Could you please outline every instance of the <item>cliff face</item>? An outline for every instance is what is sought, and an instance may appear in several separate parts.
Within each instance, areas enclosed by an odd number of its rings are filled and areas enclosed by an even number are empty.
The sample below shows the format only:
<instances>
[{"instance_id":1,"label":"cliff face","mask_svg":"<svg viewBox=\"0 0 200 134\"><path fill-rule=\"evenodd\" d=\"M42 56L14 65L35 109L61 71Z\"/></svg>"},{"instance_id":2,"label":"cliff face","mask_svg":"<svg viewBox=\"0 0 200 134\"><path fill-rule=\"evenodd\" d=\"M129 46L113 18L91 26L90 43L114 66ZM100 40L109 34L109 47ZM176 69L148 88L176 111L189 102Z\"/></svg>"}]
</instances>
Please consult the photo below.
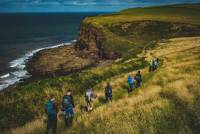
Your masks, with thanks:
<instances>
[{"instance_id":1,"label":"cliff face","mask_svg":"<svg viewBox=\"0 0 200 134\"><path fill-rule=\"evenodd\" d=\"M78 47L77 51L79 51L79 55L83 57L89 57L98 58L102 58L104 57L102 45L104 38L104 37L100 29L93 27L89 27L81 26L80 29L80 33L79 37L76 47L77 49Z\"/></svg>"},{"instance_id":2,"label":"cliff face","mask_svg":"<svg viewBox=\"0 0 200 134\"><path fill-rule=\"evenodd\" d=\"M150 42L156 42L162 39L166 39L178 37L183 37L200 36L200 25L184 23L167 22L161 21L152 21L148 20L138 21L127 22L110 24L110 23L102 25L98 24L95 25L95 21L91 19L91 23L83 22L80 28L80 32L78 41L76 45L76 49L79 55L84 58L107 59L116 59L123 56L136 54L143 49L149 47Z\"/></svg>"},{"instance_id":3,"label":"cliff face","mask_svg":"<svg viewBox=\"0 0 200 134\"><path fill-rule=\"evenodd\" d=\"M87 26L83 24L82 24L80 28L79 38L75 46L76 50L77 50L80 57L87 58L104 59L116 59L120 57L122 56L118 53L114 52L108 52L104 47L104 43L106 42L106 38L102 27L96 27L92 25Z\"/></svg>"}]
</instances>

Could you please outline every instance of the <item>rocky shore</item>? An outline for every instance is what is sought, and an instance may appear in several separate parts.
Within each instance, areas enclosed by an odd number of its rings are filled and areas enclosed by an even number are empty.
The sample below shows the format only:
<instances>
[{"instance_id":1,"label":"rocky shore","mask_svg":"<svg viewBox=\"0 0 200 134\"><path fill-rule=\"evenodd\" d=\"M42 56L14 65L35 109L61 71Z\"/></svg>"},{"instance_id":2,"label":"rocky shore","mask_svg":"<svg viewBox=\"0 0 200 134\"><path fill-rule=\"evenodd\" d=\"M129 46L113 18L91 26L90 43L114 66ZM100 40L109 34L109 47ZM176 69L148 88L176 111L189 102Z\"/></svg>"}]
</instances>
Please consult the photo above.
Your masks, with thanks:
<instances>
[{"instance_id":1,"label":"rocky shore","mask_svg":"<svg viewBox=\"0 0 200 134\"><path fill-rule=\"evenodd\" d=\"M118 58L122 56L118 53L114 52L106 52L102 44L105 42L105 38L102 32L102 29L97 28L92 26L89 27L83 26L84 22L80 28L80 34L77 42L73 43L70 45L42 50L38 52L27 62L26 67L27 71L32 75L32 78L49 77L60 75L65 75L85 69L91 67L104 64Z\"/></svg>"},{"instance_id":2,"label":"rocky shore","mask_svg":"<svg viewBox=\"0 0 200 134\"><path fill-rule=\"evenodd\" d=\"M78 52L75 48L75 44L71 44L73 45L58 47L59 48L48 49L40 51L33 56L27 63L27 69L28 71L34 78L48 76L65 75L71 73L76 72L81 70L95 65L96 62L97 64L97 58L88 56L82 57L78 54Z\"/></svg>"}]
</instances>

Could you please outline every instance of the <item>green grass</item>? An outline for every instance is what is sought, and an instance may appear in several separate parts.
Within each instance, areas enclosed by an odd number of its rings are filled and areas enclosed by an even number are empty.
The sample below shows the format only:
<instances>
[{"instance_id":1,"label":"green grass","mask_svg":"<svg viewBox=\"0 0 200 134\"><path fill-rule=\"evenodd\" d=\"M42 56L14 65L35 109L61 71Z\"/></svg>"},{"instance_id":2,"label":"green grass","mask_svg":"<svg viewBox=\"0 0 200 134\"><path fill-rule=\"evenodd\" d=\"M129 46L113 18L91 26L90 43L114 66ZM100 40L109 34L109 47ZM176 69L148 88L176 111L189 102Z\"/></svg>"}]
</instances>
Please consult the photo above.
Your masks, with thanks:
<instances>
[{"instance_id":1,"label":"green grass","mask_svg":"<svg viewBox=\"0 0 200 134\"><path fill-rule=\"evenodd\" d=\"M93 87L99 83L109 80L112 77L117 76L123 73L130 72L131 70L135 70L140 69L145 67L146 62L139 58L128 63L123 62L121 63L116 62L109 66L105 67L99 67L87 70L67 76L58 77L41 80L37 81L21 87L0 93L0 107L3 107L0 111L1 122L0 123L1 128L5 128L14 127L20 125L22 125L28 121L31 121L35 117L42 116L44 112L43 107L45 100L47 96L54 95L60 103L65 91L69 89L73 90L75 96L76 104L81 104L83 100L83 95L85 91L89 86ZM13 112L15 115L9 120L5 117L11 116ZM99 90L103 90L104 88L103 86L96 88Z\"/></svg>"},{"instance_id":2,"label":"green grass","mask_svg":"<svg viewBox=\"0 0 200 134\"><path fill-rule=\"evenodd\" d=\"M200 22L199 18L200 16L199 14L200 8L199 4L195 4L195 6L193 5L180 5L174 6L176 5L168 6L153 7L141 8L136 8L124 10L118 13L109 15L101 15L97 17L92 17L85 20L85 22L89 22L101 25L108 24L114 24L122 22L128 22L144 20L152 20L170 22L178 22L194 24L199 24Z\"/></svg>"},{"instance_id":3,"label":"green grass","mask_svg":"<svg viewBox=\"0 0 200 134\"><path fill-rule=\"evenodd\" d=\"M51 78L39 80L25 85L19 86L11 90L0 92L0 123L1 129L11 133L23 134L24 133L40 134L44 133L44 125L42 119L44 113L43 106L47 96L54 95L60 103L65 90L72 89L77 107L75 125L69 130L69 133L140 133L195 133L199 131L199 124L192 125L192 122L196 122L200 121L197 115L199 111L198 75L199 71L194 72L193 70L199 70L199 38L190 38L171 40L164 40L172 37L189 36L198 36L200 33L199 27L200 16L199 11L200 7L197 3L196 5L182 5L131 9L125 10L115 14L86 18L81 25L86 29L95 28L101 31L105 37L103 44L108 52L117 52L122 53L123 57L106 66L86 69L80 72L64 76L58 76ZM100 98L104 98L104 87L107 81L110 81L113 87L114 99L113 103L103 105L99 100L94 100L95 110L90 113L83 112L79 109L84 103L83 94L88 87L92 86ZM141 69L144 77L144 83L139 91L135 91L129 96L127 96L127 76L130 74L135 75L137 69ZM156 56L162 58L163 62L162 68L153 74L147 73L147 60L151 51ZM63 121L60 121L58 132L62 134L67 132L64 128ZM194 63L189 65L191 58ZM161 40L164 44L157 44ZM187 82L191 79L196 82ZM9 129L17 127L17 129Z\"/></svg>"},{"instance_id":4,"label":"green grass","mask_svg":"<svg viewBox=\"0 0 200 134\"><path fill-rule=\"evenodd\" d=\"M101 15L93 17L88 17L83 21L82 26L86 31L92 28L92 27L97 29L101 34L102 32L104 36L104 40L102 44L106 52L116 52L121 53L124 57L128 54L134 54L135 51L142 50L142 48L147 47L151 42L155 42L161 39L166 39L178 37L198 36L200 32L200 8L199 4L194 4L192 5L181 5L163 6L157 7L137 8L129 9L121 11L121 12L108 15Z\"/></svg>"},{"instance_id":5,"label":"green grass","mask_svg":"<svg viewBox=\"0 0 200 134\"><path fill-rule=\"evenodd\" d=\"M128 74L135 74L134 69L127 72L123 72L117 75L109 77L109 79L113 87L113 91L114 99L112 103L102 104L97 100L94 101L95 109L91 113L81 112L77 107L75 121L73 127L67 130L65 128L62 121L59 124L58 132L62 134L69 133L98 133L96 134L106 133L110 134L115 133L146 133L151 134L164 133L179 133L183 134L194 133L194 134L199 132L200 125L199 123L200 119L198 115L200 111L199 99L200 94L199 89L199 64L200 44L199 46L200 38L196 37L197 38L183 38L170 40L169 42L160 44L153 50L149 51L144 55L147 56L153 52L155 56L157 56L163 60L162 66L154 73L148 73L148 68L141 70L145 81L139 91L135 91L128 97L126 91L127 85L126 83ZM27 133L40 134L44 133L45 127L41 120L37 120L26 125L22 128L12 130L12 133L22 134ZM99 96L99 97L103 97L103 86L107 81L101 81L93 87ZM190 68L190 71L185 70L185 68ZM80 98L76 98L76 102L81 99ZM191 67L196 70L191 71ZM82 104L84 102L78 102Z\"/></svg>"}]
</instances>

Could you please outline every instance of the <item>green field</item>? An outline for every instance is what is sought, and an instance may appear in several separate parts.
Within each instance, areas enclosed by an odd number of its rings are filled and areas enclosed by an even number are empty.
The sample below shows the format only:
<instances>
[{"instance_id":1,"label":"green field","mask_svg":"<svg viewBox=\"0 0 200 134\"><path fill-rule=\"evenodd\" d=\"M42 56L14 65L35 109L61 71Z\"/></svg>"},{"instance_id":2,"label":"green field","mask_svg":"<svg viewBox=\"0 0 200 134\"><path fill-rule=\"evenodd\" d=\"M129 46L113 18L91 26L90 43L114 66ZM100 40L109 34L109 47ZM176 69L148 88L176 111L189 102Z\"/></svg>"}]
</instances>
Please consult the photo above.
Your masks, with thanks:
<instances>
[{"instance_id":1,"label":"green field","mask_svg":"<svg viewBox=\"0 0 200 134\"><path fill-rule=\"evenodd\" d=\"M105 37L103 44L107 51L113 51L121 53L124 55L127 55L127 52L133 54L141 48L148 47L156 41L162 39L167 39L177 37L194 36L199 35L200 31L200 13L199 15L200 9L200 4L195 4L193 5L178 5L168 6L141 8L136 8L124 10L118 13L107 15L98 15L100 16L86 18L83 22L83 26L89 29L93 26L97 28L102 32Z\"/></svg>"},{"instance_id":2,"label":"green field","mask_svg":"<svg viewBox=\"0 0 200 134\"><path fill-rule=\"evenodd\" d=\"M119 134L126 133L167 133L196 133L200 132L200 119L198 115L200 111L199 76L200 38L195 36L200 36L200 4L192 5L178 5L157 7L129 9L110 15L104 15L87 18L83 21L82 26L86 29L95 28L102 32L105 38L103 44L107 51L112 51L122 53L123 57L103 66L89 68L82 71L65 76L57 76L53 78L42 79L34 82L19 86L10 90L0 92L0 127L2 132L17 134L28 134L26 133L37 134L44 133L45 125L42 119L44 115L43 105L47 96L54 95L59 103L65 91L69 89L73 90L76 106L76 114L74 126L67 131L64 127L63 120L59 121L58 128L58 132L62 134L68 133L108 133L112 134L115 133ZM127 96L127 76L130 74L134 75L138 69L142 70L144 82L139 91L135 91L129 96ZM92 86L99 97L94 103L95 109L91 113L87 113L80 110L80 107L85 104L83 95L88 86ZM148 73L147 61L150 57L150 52L161 59L162 63L161 67L154 73ZM110 81L113 88L113 92L114 102L107 104L102 104L101 100L104 96L104 87L107 81Z\"/></svg>"}]
</instances>

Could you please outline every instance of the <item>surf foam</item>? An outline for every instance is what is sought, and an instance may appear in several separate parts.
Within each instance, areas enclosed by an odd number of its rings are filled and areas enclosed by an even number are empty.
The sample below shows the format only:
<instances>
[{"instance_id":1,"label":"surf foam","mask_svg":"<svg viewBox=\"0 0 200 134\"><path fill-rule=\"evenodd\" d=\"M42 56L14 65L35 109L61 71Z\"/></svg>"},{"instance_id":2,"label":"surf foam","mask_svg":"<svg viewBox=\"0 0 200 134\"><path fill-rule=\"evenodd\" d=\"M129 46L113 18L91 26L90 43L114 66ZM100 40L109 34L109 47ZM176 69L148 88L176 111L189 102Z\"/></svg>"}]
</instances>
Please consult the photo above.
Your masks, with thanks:
<instances>
[{"instance_id":1,"label":"surf foam","mask_svg":"<svg viewBox=\"0 0 200 134\"><path fill-rule=\"evenodd\" d=\"M54 48L56 48L72 44L72 43L76 42L76 40L72 40L72 41L68 43L64 43L57 45L46 47L41 48L31 51L27 53L21 57L12 61L9 63L9 67L15 70L17 70L12 72L11 72L7 74L0 76L0 90L2 90L10 86L20 82L20 80L31 77L31 76L25 69L27 61L38 52L42 50Z\"/></svg>"}]
</instances>

